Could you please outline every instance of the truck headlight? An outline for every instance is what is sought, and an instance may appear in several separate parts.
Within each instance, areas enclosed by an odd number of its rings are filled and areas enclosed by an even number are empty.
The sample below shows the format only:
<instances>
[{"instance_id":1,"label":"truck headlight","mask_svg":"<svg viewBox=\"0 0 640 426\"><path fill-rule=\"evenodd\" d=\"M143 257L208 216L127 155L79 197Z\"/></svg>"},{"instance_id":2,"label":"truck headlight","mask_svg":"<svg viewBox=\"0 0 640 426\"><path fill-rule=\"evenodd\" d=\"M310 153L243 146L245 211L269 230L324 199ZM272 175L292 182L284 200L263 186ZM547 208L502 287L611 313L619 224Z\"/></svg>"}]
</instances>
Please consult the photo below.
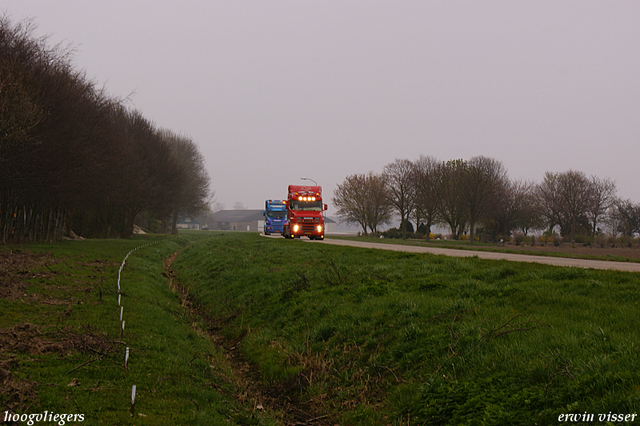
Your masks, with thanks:
<instances>
[{"instance_id":1,"label":"truck headlight","mask_svg":"<svg viewBox=\"0 0 640 426\"><path fill-rule=\"evenodd\" d=\"M300 228L298 224L294 224L292 228L293 230L293 232L298 232Z\"/></svg>"},{"instance_id":2,"label":"truck headlight","mask_svg":"<svg viewBox=\"0 0 640 426\"><path fill-rule=\"evenodd\" d=\"M317 227L317 231L320 232L322 232L323 228L322 225L318 225Z\"/></svg>"}]
</instances>

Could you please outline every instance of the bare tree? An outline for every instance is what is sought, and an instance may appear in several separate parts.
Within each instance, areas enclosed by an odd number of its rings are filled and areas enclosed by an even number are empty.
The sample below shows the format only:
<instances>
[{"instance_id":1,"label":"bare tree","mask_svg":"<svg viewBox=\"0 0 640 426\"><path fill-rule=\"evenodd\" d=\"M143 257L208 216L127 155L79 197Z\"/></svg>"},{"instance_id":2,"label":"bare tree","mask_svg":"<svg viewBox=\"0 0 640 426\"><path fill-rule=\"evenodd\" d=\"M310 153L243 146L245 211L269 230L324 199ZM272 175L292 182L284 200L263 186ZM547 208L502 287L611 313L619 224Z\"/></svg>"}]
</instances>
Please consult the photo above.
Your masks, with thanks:
<instances>
[{"instance_id":1,"label":"bare tree","mask_svg":"<svg viewBox=\"0 0 640 426\"><path fill-rule=\"evenodd\" d=\"M616 200L616 193L617 191L615 182L607 178L602 178L602 179L592 175L590 179L591 193L591 202L586 211L587 214L591 223L591 235L595 236L598 230L598 225L606 213L615 202Z\"/></svg>"},{"instance_id":2,"label":"bare tree","mask_svg":"<svg viewBox=\"0 0 640 426\"><path fill-rule=\"evenodd\" d=\"M471 158L467 163L465 168L462 181L459 189L462 193L462 198L466 216L469 225L470 239L472 243L475 239L475 228L476 224L485 219L495 212L498 204L499 195L504 192L508 180L506 171L502 163L493 159L481 156Z\"/></svg>"},{"instance_id":3,"label":"bare tree","mask_svg":"<svg viewBox=\"0 0 640 426\"><path fill-rule=\"evenodd\" d=\"M544 218L542 214L535 195L535 183L528 181L518 180L511 183L507 192L512 199L514 211L514 223L515 227L527 235L529 231L543 229L544 227Z\"/></svg>"},{"instance_id":4,"label":"bare tree","mask_svg":"<svg viewBox=\"0 0 640 426\"><path fill-rule=\"evenodd\" d=\"M522 231L525 235L531 230L544 228L544 221L536 202L535 191L536 185L532 182L521 180L514 181L509 181L502 192L498 196L497 209L492 215L485 227L495 233L504 236L509 236L513 230L518 229Z\"/></svg>"},{"instance_id":5,"label":"bare tree","mask_svg":"<svg viewBox=\"0 0 640 426\"><path fill-rule=\"evenodd\" d=\"M558 179L558 174L556 173L546 172L541 183L534 190L536 195L537 205L541 208L541 213L544 217L546 222L546 226L549 231L552 231L555 226L561 224L560 213L561 209Z\"/></svg>"},{"instance_id":6,"label":"bare tree","mask_svg":"<svg viewBox=\"0 0 640 426\"><path fill-rule=\"evenodd\" d=\"M618 231L625 235L632 236L635 234L640 233L640 204L636 204L629 200L619 200L616 205L617 214L619 217Z\"/></svg>"},{"instance_id":7,"label":"bare tree","mask_svg":"<svg viewBox=\"0 0 640 426\"><path fill-rule=\"evenodd\" d=\"M391 217L391 207L388 202L387 189L383 177L370 172L367 175L363 174L357 174L348 176L343 183L338 185L332 198L332 202L337 208L337 215L346 223L360 225L365 235L370 231L376 233L379 226L389 222Z\"/></svg>"},{"instance_id":8,"label":"bare tree","mask_svg":"<svg viewBox=\"0 0 640 426\"><path fill-rule=\"evenodd\" d=\"M403 239L407 238L406 225L410 215L413 210L415 202L413 178L413 163L406 159L395 159L395 161L386 165L383 172L384 178L387 184L387 188L388 200L400 217L400 224Z\"/></svg>"},{"instance_id":9,"label":"bare tree","mask_svg":"<svg viewBox=\"0 0 640 426\"><path fill-rule=\"evenodd\" d=\"M30 22L14 25L4 16L0 16L0 242L55 240L72 230L91 237L127 236L132 234L134 216L144 210L153 211L157 217L176 210L194 211L201 207L203 196L208 190L208 177L204 171L203 159L192 142L168 137L157 129L138 112L124 108L122 102L109 97L82 73L72 69L70 58L71 49L47 46L46 38L36 39L32 37L33 27Z\"/></svg>"},{"instance_id":10,"label":"bare tree","mask_svg":"<svg viewBox=\"0 0 640 426\"><path fill-rule=\"evenodd\" d=\"M185 136L179 136L168 130L163 130L161 134L164 140L168 142L173 159L177 165L178 173L177 177L171 184L172 189L171 212L171 233L177 233L177 221L180 215L196 216L206 209L212 196L209 195L209 187L210 179L206 170L205 161L196 144L189 138Z\"/></svg>"},{"instance_id":11,"label":"bare tree","mask_svg":"<svg viewBox=\"0 0 640 426\"><path fill-rule=\"evenodd\" d=\"M367 217L367 225L372 233L377 233L379 226L390 223L392 218L393 208L389 202L388 187L386 183L384 175L369 172L366 178L366 192L368 200Z\"/></svg>"},{"instance_id":12,"label":"bare tree","mask_svg":"<svg viewBox=\"0 0 640 426\"><path fill-rule=\"evenodd\" d=\"M568 226L572 244L575 243L575 238L578 221L581 216L586 216L587 211L592 202L592 194L590 182L583 172L570 170L557 176L559 203L559 210L561 219L563 219L562 227Z\"/></svg>"},{"instance_id":13,"label":"bare tree","mask_svg":"<svg viewBox=\"0 0 640 426\"><path fill-rule=\"evenodd\" d=\"M419 159L414 162L414 172L412 181L414 186L413 192L415 196L415 211L416 216L425 221L427 231L425 238L428 240L430 236L431 226L437 222L440 204L442 200L443 190L443 179L444 175L442 163L432 157L421 155Z\"/></svg>"},{"instance_id":14,"label":"bare tree","mask_svg":"<svg viewBox=\"0 0 640 426\"><path fill-rule=\"evenodd\" d=\"M448 224L454 237L458 239L463 230L466 223L466 212L463 195L460 189L463 184L465 176L466 162L460 158L456 160L450 160L443 164L442 198L439 209L439 216L444 223Z\"/></svg>"}]
</instances>

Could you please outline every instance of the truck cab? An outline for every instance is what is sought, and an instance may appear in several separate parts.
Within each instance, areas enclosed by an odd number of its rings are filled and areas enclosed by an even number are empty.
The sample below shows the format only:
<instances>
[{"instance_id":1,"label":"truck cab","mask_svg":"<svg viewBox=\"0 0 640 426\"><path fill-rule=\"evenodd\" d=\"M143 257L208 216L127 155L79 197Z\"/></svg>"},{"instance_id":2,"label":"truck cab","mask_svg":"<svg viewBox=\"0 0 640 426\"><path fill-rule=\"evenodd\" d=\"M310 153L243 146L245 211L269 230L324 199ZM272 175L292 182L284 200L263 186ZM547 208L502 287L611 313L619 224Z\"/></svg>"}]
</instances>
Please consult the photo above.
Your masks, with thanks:
<instances>
[{"instance_id":1,"label":"truck cab","mask_svg":"<svg viewBox=\"0 0 640 426\"><path fill-rule=\"evenodd\" d=\"M313 240L323 240L325 231L325 222L324 213L327 209L327 205L323 203L322 194L322 190L320 186L307 186L289 185L288 190L288 197L286 201L286 210L287 214L282 233L283 236L290 239L305 236Z\"/></svg>"},{"instance_id":2,"label":"truck cab","mask_svg":"<svg viewBox=\"0 0 640 426\"><path fill-rule=\"evenodd\" d=\"M265 209L262 214L265 218L264 229L264 235L269 235L273 233L281 234L282 233L287 214L286 207L286 202L282 200L265 200Z\"/></svg>"}]
</instances>

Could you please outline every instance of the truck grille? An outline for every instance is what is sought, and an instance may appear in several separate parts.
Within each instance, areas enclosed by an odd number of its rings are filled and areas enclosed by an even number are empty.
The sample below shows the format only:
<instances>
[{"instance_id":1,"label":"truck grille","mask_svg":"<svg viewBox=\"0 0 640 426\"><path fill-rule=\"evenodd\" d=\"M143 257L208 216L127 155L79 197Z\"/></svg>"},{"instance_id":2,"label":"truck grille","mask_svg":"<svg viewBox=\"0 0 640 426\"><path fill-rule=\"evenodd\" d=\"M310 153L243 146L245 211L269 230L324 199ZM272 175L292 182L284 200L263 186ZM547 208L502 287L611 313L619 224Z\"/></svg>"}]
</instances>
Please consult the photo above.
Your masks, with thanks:
<instances>
[{"instance_id":1,"label":"truck grille","mask_svg":"<svg viewBox=\"0 0 640 426\"><path fill-rule=\"evenodd\" d=\"M301 222L302 230L305 232L315 232L317 223L319 223L319 219L317 218L309 217L307 218L302 218Z\"/></svg>"},{"instance_id":2,"label":"truck grille","mask_svg":"<svg viewBox=\"0 0 640 426\"><path fill-rule=\"evenodd\" d=\"M313 232L315 229L315 225L311 224L303 224L302 226L302 230L305 232Z\"/></svg>"}]
</instances>

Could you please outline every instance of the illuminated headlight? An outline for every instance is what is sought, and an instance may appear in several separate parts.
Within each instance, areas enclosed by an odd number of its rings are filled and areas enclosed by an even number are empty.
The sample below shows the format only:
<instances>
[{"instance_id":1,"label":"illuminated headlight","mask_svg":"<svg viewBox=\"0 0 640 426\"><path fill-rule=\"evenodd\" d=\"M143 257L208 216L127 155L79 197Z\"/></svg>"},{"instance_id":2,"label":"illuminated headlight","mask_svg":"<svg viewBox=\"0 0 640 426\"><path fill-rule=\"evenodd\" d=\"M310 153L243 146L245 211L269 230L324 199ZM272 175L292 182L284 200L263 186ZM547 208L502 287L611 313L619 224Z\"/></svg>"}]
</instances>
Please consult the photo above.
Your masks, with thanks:
<instances>
[{"instance_id":1,"label":"illuminated headlight","mask_svg":"<svg viewBox=\"0 0 640 426\"><path fill-rule=\"evenodd\" d=\"M301 227L297 224L296 224L294 225L293 226L293 232L298 232L300 228Z\"/></svg>"},{"instance_id":2,"label":"illuminated headlight","mask_svg":"<svg viewBox=\"0 0 640 426\"><path fill-rule=\"evenodd\" d=\"M315 201L317 199L315 197L311 197L311 201Z\"/></svg>"},{"instance_id":3,"label":"illuminated headlight","mask_svg":"<svg viewBox=\"0 0 640 426\"><path fill-rule=\"evenodd\" d=\"M320 232L322 232L323 228L322 225L318 225L317 227L317 231Z\"/></svg>"}]
</instances>

